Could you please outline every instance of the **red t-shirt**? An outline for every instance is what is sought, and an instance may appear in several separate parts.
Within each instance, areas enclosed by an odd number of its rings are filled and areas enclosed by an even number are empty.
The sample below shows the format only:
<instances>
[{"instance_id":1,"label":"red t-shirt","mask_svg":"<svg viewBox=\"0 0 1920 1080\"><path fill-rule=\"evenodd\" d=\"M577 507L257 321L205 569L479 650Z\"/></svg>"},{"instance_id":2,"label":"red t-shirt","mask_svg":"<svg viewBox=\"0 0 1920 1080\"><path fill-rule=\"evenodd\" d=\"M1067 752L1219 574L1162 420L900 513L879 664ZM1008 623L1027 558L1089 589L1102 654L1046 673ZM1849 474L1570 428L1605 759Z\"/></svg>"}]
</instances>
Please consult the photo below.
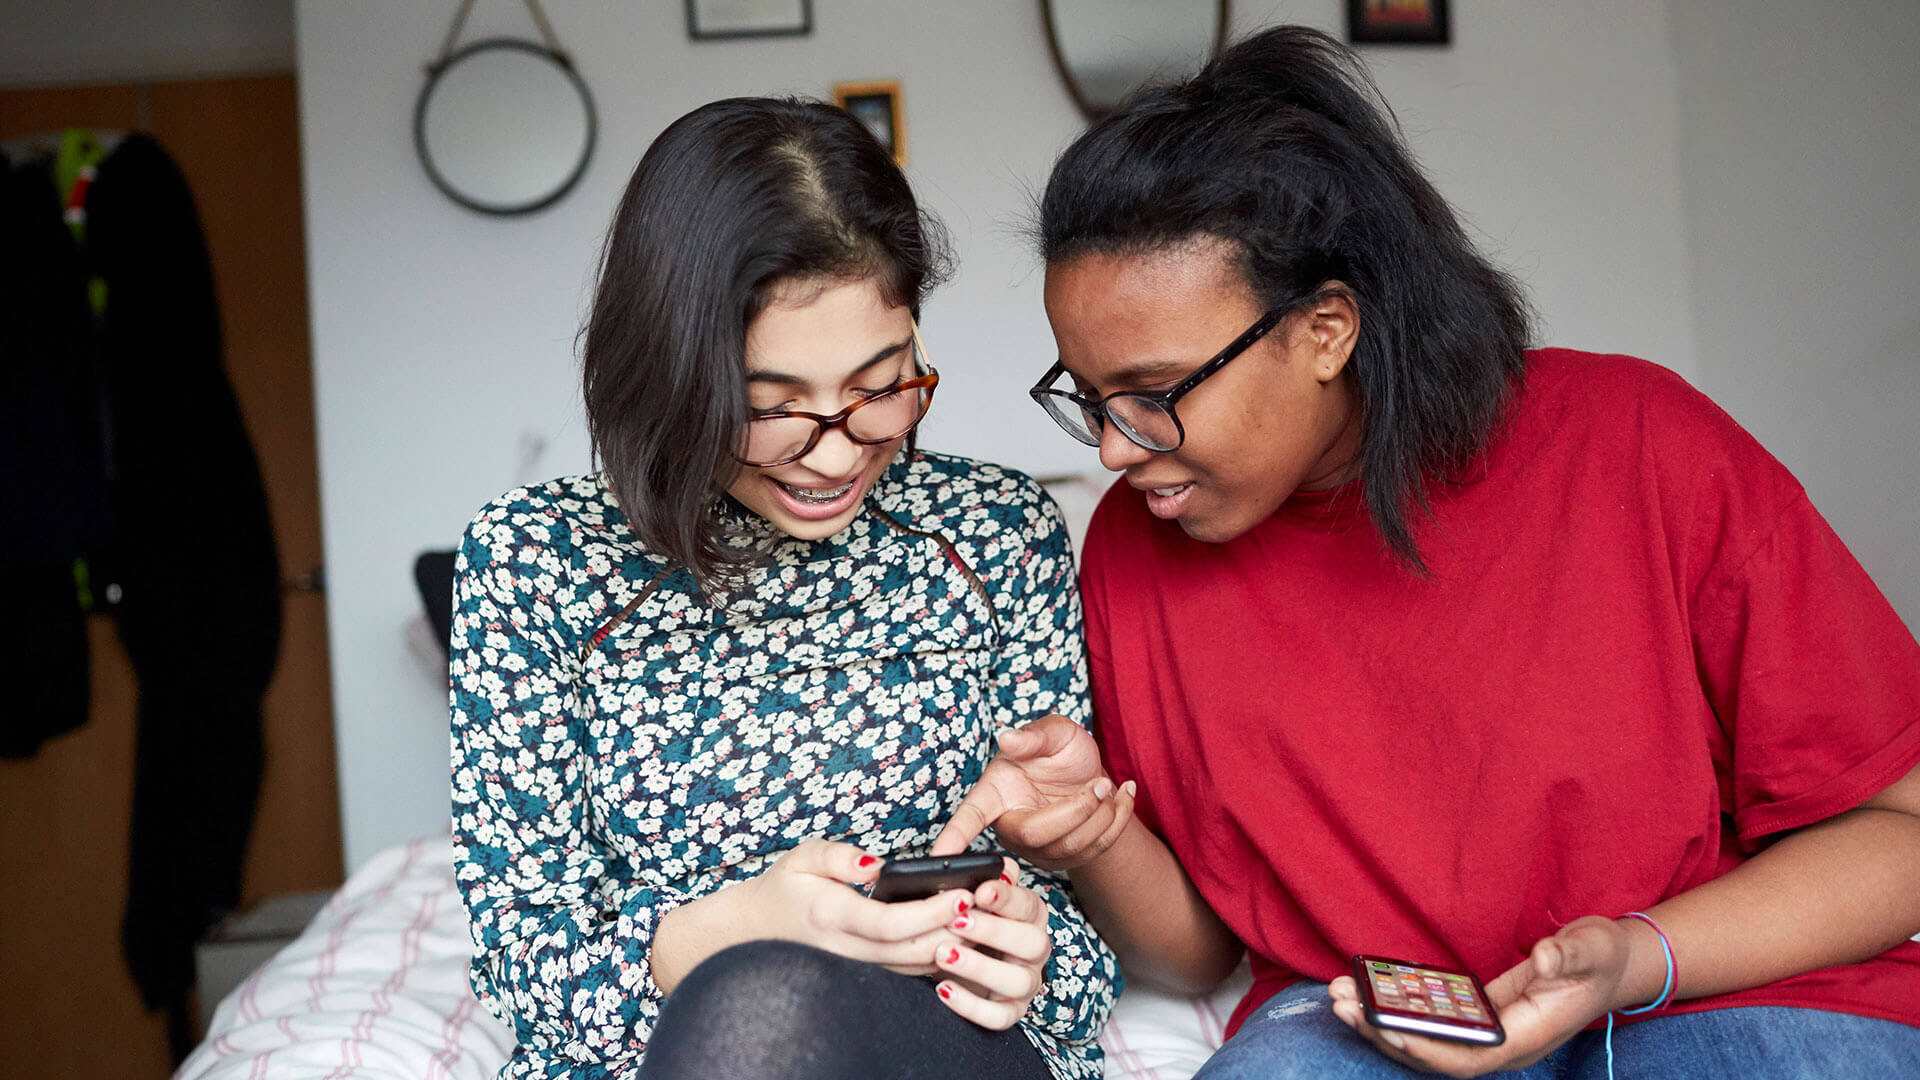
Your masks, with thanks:
<instances>
[{"instance_id":1,"label":"red t-shirt","mask_svg":"<svg viewBox=\"0 0 1920 1080\"><path fill-rule=\"evenodd\" d=\"M1501 432L1464 479L1432 490L1433 515L1415 533L1431 574L1423 579L1393 561L1366 515L1358 487L1294 495L1268 520L1227 544L1202 544L1148 513L1138 493L1117 483L1090 524L1083 577L1097 732L1114 781L1137 779L1140 817L1168 843L1208 902L1249 947L1256 981L1229 1028L1297 977L1332 980L1360 951L1469 970L1490 980L1571 919L1642 909L1730 871L1774 836L1856 807L1920 763L1920 645L1786 470L1721 410L1671 372L1633 358L1537 350ZM1747 991L1679 1003L1677 1012L1745 1005L1811 1006L1920 1025L1920 944L1908 942L1868 962L1824 969Z\"/></svg>"}]
</instances>

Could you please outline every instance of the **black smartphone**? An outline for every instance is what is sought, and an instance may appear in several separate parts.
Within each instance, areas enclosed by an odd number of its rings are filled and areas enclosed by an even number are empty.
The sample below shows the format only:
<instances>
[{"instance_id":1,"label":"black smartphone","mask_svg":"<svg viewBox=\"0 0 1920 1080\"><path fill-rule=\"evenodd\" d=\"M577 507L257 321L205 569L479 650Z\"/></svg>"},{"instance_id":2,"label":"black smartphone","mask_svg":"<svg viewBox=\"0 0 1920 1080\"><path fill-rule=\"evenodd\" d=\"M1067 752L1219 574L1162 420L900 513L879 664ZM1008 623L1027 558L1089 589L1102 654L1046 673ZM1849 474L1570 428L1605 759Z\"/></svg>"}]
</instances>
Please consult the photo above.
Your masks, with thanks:
<instances>
[{"instance_id":1,"label":"black smartphone","mask_svg":"<svg viewBox=\"0 0 1920 1080\"><path fill-rule=\"evenodd\" d=\"M1471 975L1375 956L1360 955L1353 958L1354 975L1367 1020L1376 1027L1485 1046L1502 1045L1506 1034L1480 980Z\"/></svg>"},{"instance_id":2,"label":"black smartphone","mask_svg":"<svg viewBox=\"0 0 1920 1080\"><path fill-rule=\"evenodd\" d=\"M964 853L951 856L890 859L883 865L870 893L873 899L890 902L921 899L943 891L958 889L971 890L1000 876L1004 871L1003 856L997 851Z\"/></svg>"}]
</instances>

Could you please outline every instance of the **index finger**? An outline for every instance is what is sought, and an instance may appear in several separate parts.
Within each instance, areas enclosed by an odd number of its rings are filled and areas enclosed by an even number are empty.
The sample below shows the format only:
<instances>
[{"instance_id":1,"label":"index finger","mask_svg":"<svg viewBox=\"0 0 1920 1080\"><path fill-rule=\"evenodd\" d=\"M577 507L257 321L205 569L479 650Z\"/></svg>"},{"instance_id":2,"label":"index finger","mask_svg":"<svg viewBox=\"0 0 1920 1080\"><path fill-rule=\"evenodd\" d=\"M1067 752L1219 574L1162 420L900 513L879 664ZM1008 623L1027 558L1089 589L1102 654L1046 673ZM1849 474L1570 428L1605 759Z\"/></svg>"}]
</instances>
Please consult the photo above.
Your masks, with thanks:
<instances>
[{"instance_id":1,"label":"index finger","mask_svg":"<svg viewBox=\"0 0 1920 1080\"><path fill-rule=\"evenodd\" d=\"M1008 880L1000 880L982 884L975 892L975 900L980 909L1017 921L1044 924L1047 906L1045 901L1036 891L1013 884Z\"/></svg>"},{"instance_id":2,"label":"index finger","mask_svg":"<svg viewBox=\"0 0 1920 1080\"><path fill-rule=\"evenodd\" d=\"M789 855L791 869L848 884L862 884L873 880L879 873L881 860L850 843L810 840L795 848Z\"/></svg>"},{"instance_id":3,"label":"index finger","mask_svg":"<svg viewBox=\"0 0 1920 1080\"><path fill-rule=\"evenodd\" d=\"M937 856L957 854L967 849L968 845L1005 812L1006 807L998 790L989 784L976 784L957 807L929 849L929 855Z\"/></svg>"}]
</instances>

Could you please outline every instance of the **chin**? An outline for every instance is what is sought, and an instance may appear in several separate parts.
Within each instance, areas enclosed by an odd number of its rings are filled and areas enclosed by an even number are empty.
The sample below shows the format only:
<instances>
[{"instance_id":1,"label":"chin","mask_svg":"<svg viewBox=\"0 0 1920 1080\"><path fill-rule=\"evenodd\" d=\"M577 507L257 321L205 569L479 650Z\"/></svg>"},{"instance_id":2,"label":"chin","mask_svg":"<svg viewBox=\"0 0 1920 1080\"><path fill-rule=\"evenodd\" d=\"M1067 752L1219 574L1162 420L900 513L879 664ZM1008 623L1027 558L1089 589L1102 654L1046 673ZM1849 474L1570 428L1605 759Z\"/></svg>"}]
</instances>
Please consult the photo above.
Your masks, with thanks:
<instances>
[{"instance_id":1,"label":"chin","mask_svg":"<svg viewBox=\"0 0 1920 1080\"><path fill-rule=\"evenodd\" d=\"M1254 523L1225 520L1218 516L1203 514L1183 516L1175 521L1190 538L1200 542L1214 544L1227 543L1248 531Z\"/></svg>"}]
</instances>

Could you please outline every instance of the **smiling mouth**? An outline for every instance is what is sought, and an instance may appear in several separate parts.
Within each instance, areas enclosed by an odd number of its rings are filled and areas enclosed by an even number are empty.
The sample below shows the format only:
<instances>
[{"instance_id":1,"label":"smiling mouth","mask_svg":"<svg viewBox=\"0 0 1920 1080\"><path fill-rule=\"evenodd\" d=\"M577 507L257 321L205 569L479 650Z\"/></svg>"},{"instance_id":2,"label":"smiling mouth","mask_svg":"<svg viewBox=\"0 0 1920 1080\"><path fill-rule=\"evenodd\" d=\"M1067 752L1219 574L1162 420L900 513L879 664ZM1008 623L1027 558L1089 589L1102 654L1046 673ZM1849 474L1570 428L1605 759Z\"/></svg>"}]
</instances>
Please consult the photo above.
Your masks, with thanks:
<instances>
[{"instance_id":1,"label":"smiling mouth","mask_svg":"<svg viewBox=\"0 0 1920 1080\"><path fill-rule=\"evenodd\" d=\"M854 486L854 482L850 481L832 488L802 488L779 481L775 481L782 489L797 501L804 504L829 505L843 497Z\"/></svg>"}]
</instances>

